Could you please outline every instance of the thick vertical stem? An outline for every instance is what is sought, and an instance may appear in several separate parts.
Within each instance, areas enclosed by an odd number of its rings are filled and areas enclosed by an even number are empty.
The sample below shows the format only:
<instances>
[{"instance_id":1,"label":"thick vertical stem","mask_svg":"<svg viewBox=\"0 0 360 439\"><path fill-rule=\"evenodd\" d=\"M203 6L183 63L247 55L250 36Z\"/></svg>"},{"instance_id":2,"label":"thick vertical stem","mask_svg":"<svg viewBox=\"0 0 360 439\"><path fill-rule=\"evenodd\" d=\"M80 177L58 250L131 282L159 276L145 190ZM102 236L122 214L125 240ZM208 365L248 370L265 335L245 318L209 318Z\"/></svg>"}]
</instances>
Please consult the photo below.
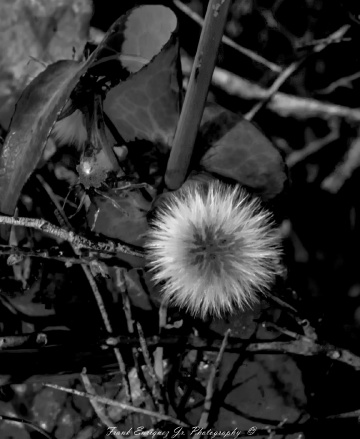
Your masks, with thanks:
<instances>
[{"instance_id":1,"label":"thick vertical stem","mask_svg":"<svg viewBox=\"0 0 360 439\"><path fill-rule=\"evenodd\" d=\"M182 184L186 177L203 111L217 56L219 45L221 41L231 0L210 0L208 6L202 31L184 102L169 159L165 176L165 183L168 188L172 190L178 189Z\"/></svg>"}]
</instances>

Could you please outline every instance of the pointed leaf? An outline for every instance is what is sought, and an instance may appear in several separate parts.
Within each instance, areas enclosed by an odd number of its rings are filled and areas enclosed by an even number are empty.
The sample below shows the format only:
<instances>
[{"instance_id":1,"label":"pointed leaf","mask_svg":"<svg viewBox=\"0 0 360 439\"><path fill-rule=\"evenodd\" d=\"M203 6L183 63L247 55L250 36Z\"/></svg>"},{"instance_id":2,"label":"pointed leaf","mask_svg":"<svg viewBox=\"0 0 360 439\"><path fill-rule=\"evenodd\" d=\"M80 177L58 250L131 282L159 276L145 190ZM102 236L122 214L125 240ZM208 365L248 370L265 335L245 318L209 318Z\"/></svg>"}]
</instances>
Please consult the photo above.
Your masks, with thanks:
<instances>
[{"instance_id":1,"label":"pointed leaf","mask_svg":"<svg viewBox=\"0 0 360 439\"><path fill-rule=\"evenodd\" d=\"M83 72L84 64L73 61L60 61L51 65L43 72L38 75L25 90L18 101L8 134L1 152L0 161L0 211L4 214L13 214L18 198L23 186L36 166L55 121L74 87Z\"/></svg>"},{"instance_id":2,"label":"pointed leaf","mask_svg":"<svg viewBox=\"0 0 360 439\"><path fill-rule=\"evenodd\" d=\"M205 171L234 180L258 194L265 200L270 200L283 191L287 178L284 162L280 153L265 135L253 124L227 110L219 108L212 108L204 119L205 122L202 127L202 141L211 146L201 158L200 165Z\"/></svg>"},{"instance_id":3,"label":"pointed leaf","mask_svg":"<svg viewBox=\"0 0 360 439\"><path fill-rule=\"evenodd\" d=\"M138 32L140 36L133 42L129 41L128 45L124 45L124 50L132 51L145 62L149 62L146 67L109 91L104 103L104 109L120 133L127 142L138 139L142 139L160 143L168 149L174 135L180 111L180 95L181 85L179 72L179 49L177 36L175 32L177 23L175 14L169 9L161 6L142 8L144 15L136 22L137 26L133 26ZM122 56L126 60L126 51ZM156 55L150 63L152 55ZM140 67L132 65L133 69ZM156 47L159 53L154 52Z\"/></svg>"}]
</instances>

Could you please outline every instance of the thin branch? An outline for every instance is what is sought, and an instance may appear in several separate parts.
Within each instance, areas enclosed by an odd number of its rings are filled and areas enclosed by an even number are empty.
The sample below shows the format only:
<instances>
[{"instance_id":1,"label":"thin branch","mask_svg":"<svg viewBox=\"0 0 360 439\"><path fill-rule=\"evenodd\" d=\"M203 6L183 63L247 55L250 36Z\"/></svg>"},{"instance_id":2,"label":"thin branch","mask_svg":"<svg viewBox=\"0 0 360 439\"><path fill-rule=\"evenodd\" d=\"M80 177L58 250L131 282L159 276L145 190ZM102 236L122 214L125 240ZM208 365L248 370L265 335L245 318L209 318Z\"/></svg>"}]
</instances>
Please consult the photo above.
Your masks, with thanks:
<instances>
[{"instance_id":1,"label":"thin branch","mask_svg":"<svg viewBox=\"0 0 360 439\"><path fill-rule=\"evenodd\" d=\"M223 357L231 330L229 328L225 334L218 354L216 360L212 366L206 389L206 394L204 404L204 408L200 418L199 425L200 428L206 428L208 425L208 418L210 413L214 391L214 385L215 379Z\"/></svg>"},{"instance_id":2,"label":"thin branch","mask_svg":"<svg viewBox=\"0 0 360 439\"><path fill-rule=\"evenodd\" d=\"M230 0L210 0L207 10L203 29L201 35L184 102L177 127L166 170L165 177L165 182L167 187L172 190L178 189L182 184L186 177L203 111L205 104L212 75L215 65L218 50L226 20L230 4Z\"/></svg>"},{"instance_id":3,"label":"thin branch","mask_svg":"<svg viewBox=\"0 0 360 439\"><path fill-rule=\"evenodd\" d=\"M163 353L163 347L157 347L154 353L154 366L155 372L160 383L163 384L164 380ZM159 310L159 336L161 337L163 331L166 325L167 319L167 302L164 298L161 302Z\"/></svg>"},{"instance_id":4,"label":"thin branch","mask_svg":"<svg viewBox=\"0 0 360 439\"><path fill-rule=\"evenodd\" d=\"M247 352L262 352L285 353L304 356L324 355L333 360L339 361L352 367L356 370L360 370L360 357L348 350L326 343L318 343L314 337L306 331L307 335L297 334L296 340L286 341L270 341L256 340L249 344L249 339L233 338L229 337L225 352L239 352L240 348L244 350L245 343ZM2 350L12 349L15 347L21 347L25 354L27 349L31 350L35 348L41 350L45 356L48 349L48 345L51 345L49 352L54 353L53 347L56 345L60 347L66 346L66 344L60 344L61 337L57 331L55 335L50 331L44 331L40 333L13 335L0 337L0 346ZM189 336L156 336L146 337L146 344L149 349L154 349L160 346L172 348L180 344L184 350L219 351L222 341L218 339L210 341L207 339L191 335ZM103 349L112 348L119 346L140 347L140 342L138 336L109 336L101 341L88 345L89 349L98 348L99 346ZM64 331L64 337L65 343L69 343L69 336L67 331ZM77 346L72 343L72 348L75 346L77 351L81 352L82 345Z\"/></svg>"},{"instance_id":5,"label":"thin branch","mask_svg":"<svg viewBox=\"0 0 360 439\"><path fill-rule=\"evenodd\" d=\"M259 102L245 115L245 119L251 121L255 115L260 109L264 107L271 98L280 88L293 73L299 69L309 58L309 57L315 53L319 53L322 51L335 39L341 38L348 30L350 26L349 25L345 25L332 34L324 41L318 44L314 49L312 53L297 61L296 61L289 66L281 73L268 90L267 97L263 101Z\"/></svg>"},{"instance_id":6,"label":"thin branch","mask_svg":"<svg viewBox=\"0 0 360 439\"><path fill-rule=\"evenodd\" d=\"M63 391L67 393L82 397L89 399L94 399L98 402L104 404L116 407L119 407L130 412L137 413L156 418L157 419L169 422L182 427L188 427L190 426L170 416L133 406L128 404L113 400L109 398L100 396L95 396L87 393L57 385L48 383L44 383L44 386L55 389Z\"/></svg>"},{"instance_id":7,"label":"thin branch","mask_svg":"<svg viewBox=\"0 0 360 439\"><path fill-rule=\"evenodd\" d=\"M267 108L283 117L296 117L300 119L306 119L314 117L319 117L327 119L334 117L339 117L351 121L360 122L360 109L346 107L305 97L300 97L293 95L277 92L271 98L267 105ZM223 69L216 67L212 79L212 85L224 91L228 94L246 100L263 100L267 98L268 91L259 85L248 80ZM182 57L182 70L185 75L189 75L191 70L192 63L190 59L186 57Z\"/></svg>"},{"instance_id":8,"label":"thin branch","mask_svg":"<svg viewBox=\"0 0 360 439\"><path fill-rule=\"evenodd\" d=\"M82 267L90 285L94 295L96 301L105 326L106 330L109 334L112 334L113 330L101 295L94 278L89 268L83 265ZM114 347L114 353L116 358L119 365L120 371L122 375L122 379L126 395L128 400L131 401L131 391L127 375L126 366L120 351L118 347Z\"/></svg>"},{"instance_id":9,"label":"thin branch","mask_svg":"<svg viewBox=\"0 0 360 439\"><path fill-rule=\"evenodd\" d=\"M277 73L281 72L282 67L272 62L267 60L261 56L248 49L243 47L224 35L222 36L222 42L232 48L256 62L263 65L273 71ZM173 0L174 5L185 14L202 27L204 24L204 20L198 14L193 11L187 6L178 0Z\"/></svg>"},{"instance_id":10,"label":"thin branch","mask_svg":"<svg viewBox=\"0 0 360 439\"><path fill-rule=\"evenodd\" d=\"M73 228L72 227L61 205L58 200L58 198L54 193L51 187L50 186L44 179L40 174L36 174L36 177L41 184L44 189L47 193L52 202L55 206L59 215L61 216L62 221L63 222L59 224L63 227L66 226L67 229L71 230Z\"/></svg>"},{"instance_id":11,"label":"thin branch","mask_svg":"<svg viewBox=\"0 0 360 439\"><path fill-rule=\"evenodd\" d=\"M271 98L279 89L283 84L303 63L305 59L302 59L293 63L284 70L274 82L270 88L268 89L267 98L257 103L244 117L247 120L251 121L255 115L260 109L266 105L266 104Z\"/></svg>"},{"instance_id":12,"label":"thin branch","mask_svg":"<svg viewBox=\"0 0 360 439\"><path fill-rule=\"evenodd\" d=\"M151 391L154 399L158 407L160 413L164 414L165 412L164 404L162 394L162 387L155 372L150 356L150 354L146 342L142 328L138 321L137 327L141 349L152 383Z\"/></svg>"},{"instance_id":13,"label":"thin branch","mask_svg":"<svg viewBox=\"0 0 360 439\"><path fill-rule=\"evenodd\" d=\"M126 279L124 272L125 272L125 269L121 267L115 267L115 285L117 289L121 292L123 303L123 308L126 319L127 327L128 331L132 336L134 333L134 321L132 316L131 305L127 290ZM136 369L137 377L138 381L142 375L142 371L138 361L139 353L137 348L133 346L132 351L134 362Z\"/></svg>"},{"instance_id":14,"label":"thin branch","mask_svg":"<svg viewBox=\"0 0 360 439\"><path fill-rule=\"evenodd\" d=\"M337 193L345 183L353 174L359 167L360 163L360 139L358 136L352 143L349 148L341 162L337 165L334 171L323 180L321 184L321 188L331 193Z\"/></svg>"},{"instance_id":15,"label":"thin branch","mask_svg":"<svg viewBox=\"0 0 360 439\"><path fill-rule=\"evenodd\" d=\"M103 321L105 328L109 335L113 333L112 326L106 310L104 302L92 272L91 268L95 262L90 267L83 265L81 267L88 281L93 293ZM40 179L40 180L50 199L54 204L57 210L59 222L62 227L72 231L72 227L64 211L57 201L56 196L51 187L46 182L44 179ZM122 375L122 380L126 395L127 401L131 402L131 392L129 380L127 374L125 363L118 347L114 347L114 353L118 363L120 371ZM79 256L79 250L73 243L71 245L75 254Z\"/></svg>"},{"instance_id":16,"label":"thin branch","mask_svg":"<svg viewBox=\"0 0 360 439\"><path fill-rule=\"evenodd\" d=\"M61 256L61 251L59 250L57 254L52 254L47 250L40 249L34 250L24 247L0 245L0 255L8 255L15 256L15 258L8 258L7 265L14 265L18 263L22 260L27 257L34 257L39 258L56 260L64 263L69 265L76 264L90 264L92 260L98 259L94 257L87 259L76 256L70 257Z\"/></svg>"},{"instance_id":17,"label":"thin branch","mask_svg":"<svg viewBox=\"0 0 360 439\"><path fill-rule=\"evenodd\" d=\"M317 93L325 94L329 94L336 90L337 88L342 87L347 88L351 88L354 86L350 83L360 78L360 72L357 72L353 74L345 77L343 77L333 82L326 87L317 91Z\"/></svg>"},{"instance_id":18,"label":"thin branch","mask_svg":"<svg viewBox=\"0 0 360 439\"><path fill-rule=\"evenodd\" d=\"M88 399L100 421L110 430L110 434L115 437L124 438L118 431L116 436L114 432L116 429L116 425L106 416L105 409L103 405L98 403L96 399ZM92 385L88 376L84 367L80 375L86 391L87 393L92 395L97 396L96 392Z\"/></svg>"},{"instance_id":19,"label":"thin branch","mask_svg":"<svg viewBox=\"0 0 360 439\"><path fill-rule=\"evenodd\" d=\"M71 231L68 231L54 225L43 219L39 219L19 217L16 218L7 216L0 215L0 224L5 224L15 226L19 226L33 228L48 234L54 237L68 242L76 248L79 249L87 249L110 254L116 255L116 253L123 253L139 257L144 257L144 252L133 249L130 245L116 243L110 240L101 242L94 242Z\"/></svg>"},{"instance_id":20,"label":"thin branch","mask_svg":"<svg viewBox=\"0 0 360 439\"><path fill-rule=\"evenodd\" d=\"M316 139L308 144L303 148L299 150L296 150L290 153L286 159L286 163L289 169L303 161L312 155L316 153L326 146L330 144L339 138L340 134L338 124L333 123L333 129L326 136L320 139Z\"/></svg>"}]
</instances>

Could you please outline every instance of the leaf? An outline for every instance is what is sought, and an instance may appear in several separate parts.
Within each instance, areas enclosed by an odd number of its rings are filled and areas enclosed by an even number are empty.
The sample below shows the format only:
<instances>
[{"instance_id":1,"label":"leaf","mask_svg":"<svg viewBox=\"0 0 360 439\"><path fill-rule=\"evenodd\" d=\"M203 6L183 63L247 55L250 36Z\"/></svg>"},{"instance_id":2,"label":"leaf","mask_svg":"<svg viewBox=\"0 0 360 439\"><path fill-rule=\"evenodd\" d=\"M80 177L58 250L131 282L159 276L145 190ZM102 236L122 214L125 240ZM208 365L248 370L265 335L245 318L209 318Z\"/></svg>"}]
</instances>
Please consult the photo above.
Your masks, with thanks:
<instances>
[{"instance_id":1,"label":"leaf","mask_svg":"<svg viewBox=\"0 0 360 439\"><path fill-rule=\"evenodd\" d=\"M181 87L179 57L179 46L176 32L177 22L175 14L168 8L161 6L147 6L142 8L132 22L131 33L126 36L130 39L125 42L122 48L122 63L126 62L126 55L134 54L147 65L140 71L110 90L104 102L104 109L126 142L137 140L148 140L152 142L160 142L167 150L171 144L175 132L180 110L180 94ZM132 69L139 69L141 63L136 64L136 59L129 64Z\"/></svg>"},{"instance_id":2,"label":"leaf","mask_svg":"<svg viewBox=\"0 0 360 439\"><path fill-rule=\"evenodd\" d=\"M4 128L8 127L15 104L26 85L50 63L65 59L72 59L75 50L76 55L81 55L88 37L89 22L92 14L92 0L40 0L32 1L14 0L0 2L0 123Z\"/></svg>"},{"instance_id":3,"label":"leaf","mask_svg":"<svg viewBox=\"0 0 360 439\"><path fill-rule=\"evenodd\" d=\"M119 55L122 65L129 71L134 73L140 70L143 66L148 64L162 49L169 41L177 26L177 20L175 15L170 8L160 5L145 5L140 7L132 9L125 15L126 19L126 26L120 31L108 38L106 48L116 51Z\"/></svg>"},{"instance_id":4,"label":"leaf","mask_svg":"<svg viewBox=\"0 0 360 439\"><path fill-rule=\"evenodd\" d=\"M41 155L54 123L70 94L83 72L85 64L72 61L59 61L49 66L46 70L38 75L24 91L17 104L10 128L0 155L0 211L4 214L12 215L23 186L33 171Z\"/></svg>"},{"instance_id":5,"label":"leaf","mask_svg":"<svg viewBox=\"0 0 360 439\"><path fill-rule=\"evenodd\" d=\"M205 171L234 180L258 194L266 201L272 199L283 191L287 178L284 162L280 153L270 141L256 126L237 115L219 107L212 106L207 109L200 132L201 141L210 147L201 158L200 167Z\"/></svg>"},{"instance_id":6,"label":"leaf","mask_svg":"<svg viewBox=\"0 0 360 439\"><path fill-rule=\"evenodd\" d=\"M41 287L42 287L41 280L37 280L31 284L30 288L15 295L11 295L0 293L1 298L0 299L3 304L10 304L11 308L9 309L14 309L24 315L32 317L42 317L54 315L55 313L53 300L48 300L44 304L44 292Z\"/></svg>"},{"instance_id":7,"label":"leaf","mask_svg":"<svg viewBox=\"0 0 360 439\"><path fill-rule=\"evenodd\" d=\"M121 190L110 190L105 193L92 197L92 204L89 210L88 219L92 230L111 238L119 239L127 243L139 246L144 244L144 235L148 228L146 214L150 208L151 202L145 199L140 191L136 189L123 189Z\"/></svg>"},{"instance_id":8,"label":"leaf","mask_svg":"<svg viewBox=\"0 0 360 439\"><path fill-rule=\"evenodd\" d=\"M235 429L248 431L251 427L265 428L267 420L274 422L280 422L286 419L289 424L296 422L302 414L307 402L305 391L300 369L292 358L286 355L264 354L257 354L251 359L246 359L238 368L232 383L232 389L226 396L225 404L220 409L215 428L219 430L227 429L229 424ZM239 354L225 353L219 374L219 388L226 381L239 358Z\"/></svg>"}]
</instances>

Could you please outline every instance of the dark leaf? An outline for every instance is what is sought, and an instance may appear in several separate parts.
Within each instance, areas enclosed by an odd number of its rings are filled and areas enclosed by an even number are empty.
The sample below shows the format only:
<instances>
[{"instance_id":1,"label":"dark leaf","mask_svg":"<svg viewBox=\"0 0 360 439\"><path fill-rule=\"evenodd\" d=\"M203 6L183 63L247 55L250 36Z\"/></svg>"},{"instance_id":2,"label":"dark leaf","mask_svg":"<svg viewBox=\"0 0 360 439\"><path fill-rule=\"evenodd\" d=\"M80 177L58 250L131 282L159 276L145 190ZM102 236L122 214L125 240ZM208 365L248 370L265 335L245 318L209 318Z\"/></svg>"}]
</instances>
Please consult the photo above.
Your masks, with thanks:
<instances>
[{"instance_id":1,"label":"dark leaf","mask_svg":"<svg viewBox=\"0 0 360 439\"><path fill-rule=\"evenodd\" d=\"M0 156L0 211L4 214L13 214L19 196L23 186L36 166L40 158L48 137L59 113L67 100L69 95L83 72L84 64L73 61L60 61L51 65L36 77L25 90L18 101L11 125Z\"/></svg>"},{"instance_id":2,"label":"dark leaf","mask_svg":"<svg viewBox=\"0 0 360 439\"><path fill-rule=\"evenodd\" d=\"M0 123L4 128L8 128L15 105L26 85L38 74L45 69L44 65L66 59L72 59L75 50L76 55L81 54L88 38L89 23L92 13L92 0L70 0L54 1L42 0L27 2L15 0L0 2Z\"/></svg>"},{"instance_id":3,"label":"dark leaf","mask_svg":"<svg viewBox=\"0 0 360 439\"><path fill-rule=\"evenodd\" d=\"M179 117L181 84L179 58L179 49L176 31L177 23L175 14L169 9L162 6L149 6L139 9L138 20L136 26L133 25L134 34L128 34L129 42L122 47L122 58L124 63L129 55L134 53L133 61L129 56L129 67L136 71L145 65L143 69L109 91L104 103L104 109L124 139L128 142L138 139L161 143L167 149L171 144Z\"/></svg>"},{"instance_id":4,"label":"dark leaf","mask_svg":"<svg viewBox=\"0 0 360 439\"><path fill-rule=\"evenodd\" d=\"M283 191L287 178L284 162L280 153L270 141L256 126L237 115L219 107L210 107L204 118L200 135L205 145L211 145L202 157L200 161L201 168L216 175L234 180L258 194L265 200L270 200Z\"/></svg>"},{"instance_id":5,"label":"dark leaf","mask_svg":"<svg viewBox=\"0 0 360 439\"><path fill-rule=\"evenodd\" d=\"M147 225L146 214L150 208L150 201L145 199L139 190L114 190L108 191L103 196L101 193L92 199L92 204L90 208L88 217L92 230L111 238L119 239L127 243L139 246L144 245L144 234L147 230Z\"/></svg>"}]
</instances>

